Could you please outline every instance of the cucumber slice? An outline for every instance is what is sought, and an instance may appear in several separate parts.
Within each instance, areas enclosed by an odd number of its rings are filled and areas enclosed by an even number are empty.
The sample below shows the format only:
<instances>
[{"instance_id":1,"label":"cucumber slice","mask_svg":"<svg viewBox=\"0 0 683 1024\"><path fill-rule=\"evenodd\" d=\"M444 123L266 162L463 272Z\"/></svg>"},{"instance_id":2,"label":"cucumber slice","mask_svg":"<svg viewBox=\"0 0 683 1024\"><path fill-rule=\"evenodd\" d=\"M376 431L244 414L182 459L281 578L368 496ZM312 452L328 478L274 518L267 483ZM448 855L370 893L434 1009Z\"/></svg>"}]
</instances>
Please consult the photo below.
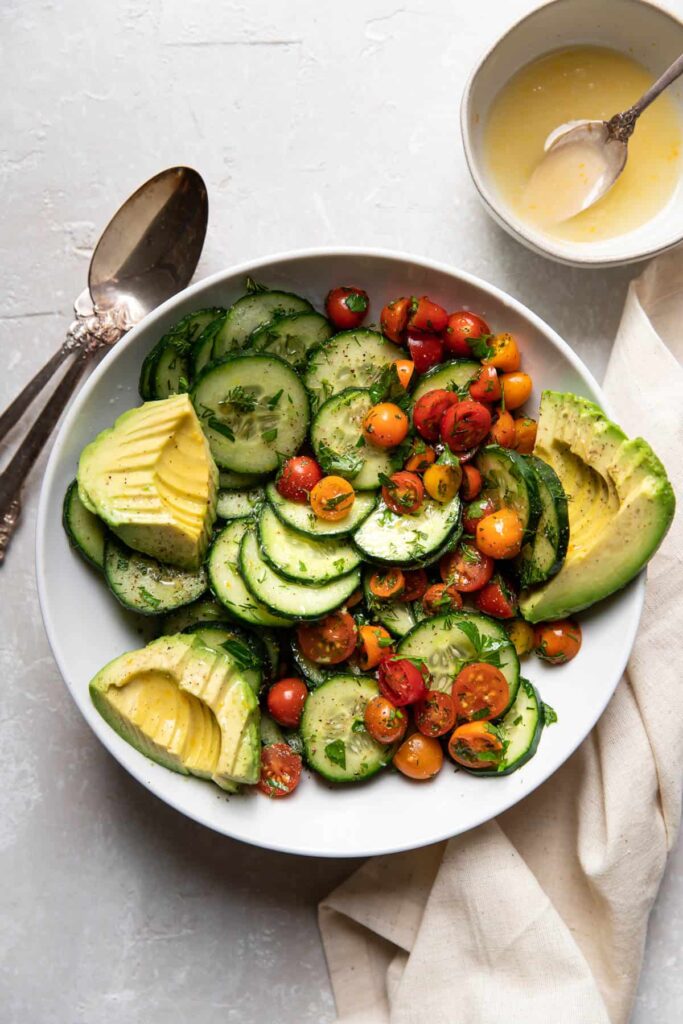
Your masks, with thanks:
<instances>
[{"instance_id":1,"label":"cucumber slice","mask_svg":"<svg viewBox=\"0 0 683 1024\"><path fill-rule=\"evenodd\" d=\"M363 435L363 421L374 404L367 389L349 388L325 401L315 417L311 427L311 442L317 459L326 474L337 475L352 481L356 490L367 490L380 488L382 475L389 476L395 470L391 455L388 451L366 444Z\"/></svg>"},{"instance_id":2,"label":"cucumber slice","mask_svg":"<svg viewBox=\"0 0 683 1024\"><path fill-rule=\"evenodd\" d=\"M426 497L418 513L411 515L397 515L382 502L354 534L354 542L364 557L371 562L386 565L398 565L404 567L417 567L429 565L457 543L460 535L460 501L457 495L449 502L443 504Z\"/></svg>"},{"instance_id":3,"label":"cucumber slice","mask_svg":"<svg viewBox=\"0 0 683 1024\"><path fill-rule=\"evenodd\" d=\"M212 361L215 337L224 322L228 311L224 311L220 316L207 325L193 346L191 357L192 355L193 376L196 378L207 365Z\"/></svg>"},{"instance_id":4,"label":"cucumber slice","mask_svg":"<svg viewBox=\"0 0 683 1024\"><path fill-rule=\"evenodd\" d=\"M304 380L311 399L312 408L314 412L330 397L348 388L367 388L380 379L385 368L403 355L403 351L377 332L361 328L338 333L310 353Z\"/></svg>"},{"instance_id":5,"label":"cucumber slice","mask_svg":"<svg viewBox=\"0 0 683 1024\"><path fill-rule=\"evenodd\" d=\"M163 613L193 602L207 590L207 577L203 568L195 572L186 571L159 562L155 559L127 548L114 535L108 535L105 543L104 554L104 571L106 580L114 595L124 607L145 615L154 615Z\"/></svg>"},{"instance_id":6,"label":"cucumber slice","mask_svg":"<svg viewBox=\"0 0 683 1024\"><path fill-rule=\"evenodd\" d=\"M139 391L143 401L164 398L178 391L166 390L170 387L177 387L181 375L189 382L192 372L192 361L191 354L193 347L206 327L226 312L221 306L199 310L183 318L160 340L144 360L140 376Z\"/></svg>"},{"instance_id":7,"label":"cucumber slice","mask_svg":"<svg viewBox=\"0 0 683 1024\"><path fill-rule=\"evenodd\" d=\"M75 479L66 490L63 506L63 524L71 545L92 565L101 571L104 567L104 552L107 529L104 523L84 506L79 496L78 489L78 483Z\"/></svg>"},{"instance_id":8,"label":"cucumber slice","mask_svg":"<svg viewBox=\"0 0 683 1024\"><path fill-rule=\"evenodd\" d=\"M347 536L359 527L372 512L378 502L374 493L357 493L351 510L344 519L334 522L318 519L307 505L290 501L280 495L274 483L270 482L266 487L266 498L278 518L286 525L298 532L313 538L323 539Z\"/></svg>"},{"instance_id":9,"label":"cucumber slice","mask_svg":"<svg viewBox=\"0 0 683 1024\"><path fill-rule=\"evenodd\" d=\"M436 389L457 390L466 386L481 370L481 362L465 359L456 359L435 366L422 376L418 385L412 395L413 401L417 400L429 391Z\"/></svg>"},{"instance_id":10,"label":"cucumber slice","mask_svg":"<svg viewBox=\"0 0 683 1024\"><path fill-rule=\"evenodd\" d=\"M277 469L281 458L288 457L296 452L305 438L309 420L308 402L305 390L297 375L287 363L274 356L259 353L235 355L209 365L198 378L192 390L192 400L219 468L237 472L266 474Z\"/></svg>"},{"instance_id":11,"label":"cucumber slice","mask_svg":"<svg viewBox=\"0 0 683 1024\"><path fill-rule=\"evenodd\" d=\"M244 473L238 473L228 470L219 470L219 486L221 490L240 490L249 489L261 483L264 478L260 475Z\"/></svg>"},{"instance_id":12,"label":"cucumber slice","mask_svg":"<svg viewBox=\"0 0 683 1024\"><path fill-rule=\"evenodd\" d=\"M238 519L231 522L217 535L209 551L207 563L210 587L217 598L232 616L245 623L261 626L285 626L290 624L289 620L273 614L262 604L254 599L244 583L239 568L239 553L241 541L249 525L248 520Z\"/></svg>"},{"instance_id":13,"label":"cucumber slice","mask_svg":"<svg viewBox=\"0 0 683 1024\"><path fill-rule=\"evenodd\" d=\"M293 313L275 318L257 329L250 337L248 344L249 349L253 351L265 351L280 357L297 369L304 368L309 350L324 342L334 333L327 319L319 313L311 312L303 313Z\"/></svg>"},{"instance_id":14,"label":"cucumber slice","mask_svg":"<svg viewBox=\"0 0 683 1024\"><path fill-rule=\"evenodd\" d=\"M160 635L171 635L185 631L196 622L204 624L215 621L223 623L225 619L225 608L210 597L205 597L168 614L162 619Z\"/></svg>"},{"instance_id":15,"label":"cucumber slice","mask_svg":"<svg viewBox=\"0 0 683 1024\"><path fill-rule=\"evenodd\" d=\"M205 646L228 656L236 663L243 677L257 695L261 687L262 681L263 660L265 653L263 646L255 635L247 633L238 627L229 623L205 622L192 624L184 632L197 636Z\"/></svg>"},{"instance_id":16,"label":"cucumber slice","mask_svg":"<svg viewBox=\"0 0 683 1024\"><path fill-rule=\"evenodd\" d=\"M508 775L515 771L530 760L536 752L543 729L543 722L542 704L537 691L529 681L522 678L514 701L503 718L497 722L497 727L503 739L507 744L503 758L496 769L489 768L473 769L458 765L471 774L486 777Z\"/></svg>"},{"instance_id":17,"label":"cucumber slice","mask_svg":"<svg viewBox=\"0 0 683 1024\"><path fill-rule=\"evenodd\" d=\"M485 615L462 612L454 612L420 621L404 638L398 646L397 652L400 656L418 658L425 662L432 675L432 688L450 694L455 677L467 662L490 659L502 671L507 680L510 692L508 708L515 699L519 685L519 662L514 646L509 639L503 625Z\"/></svg>"},{"instance_id":18,"label":"cucumber slice","mask_svg":"<svg viewBox=\"0 0 683 1024\"><path fill-rule=\"evenodd\" d=\"M298 584L285 579L273 571L261 555L255 528L251 527L245 531L240 548L240 570L245 583L254 598L268 607L274 615L297 619L318 619L339 607L350 596L360 583L360 572L355 570L333 582L314 587L307 584Z\"/></svg>"},{"instance_id":19,"label":"cucumber slice","mask_svg":"<svg viewBox=\"0 0 683 1024\"><path fill-rule=\"evenodd\" d=\"M260 721L260 728L261 742L262 746L266 746L278 743L285 743L285 738L278 724L266 713L261 710Z\"/></svg>"},{"instance_id":20,"label":"cucumber slice","mask_svg":"<svg viewBox=\"0 0 683 1024\"><path fill-rule=\"evenodd\" d=\"M559 478L551 466L535 456L526 456L526 462L535 475L541 507L541 512L533 538L525 544L515 562L519 575L520 585L525 588L546 581L559 572L565 558L569 540L569 526L567 498Z\"/></svg>"},{"instance_id":21,"label":"cucumber slice","mask_svg":"<svg viewBox=\"0 0 683 1024\"><path fill-rule=\"evenodd\" d=\"M262 488L257 487L246 490L219 490L217 501L217 516L225 521L238 518L245 518L253 515L264 500L264 493Z\"/></svg>"},{"instance_id":22,"label":"cucumber slice","mask_svg":"<svg viewBox=\"0 0 683 1024\"><path fill-rule=\"evenodd\" d=\"M377 684L372 677L339 674L332 676L309 695L306 701L300 728L304 744L305 757L310 767L331 782L357 782L371 777L391 760L393 748L377 743L364 728L364 716L367 703L379 693Z\"/></svg>"},{"instance_id":23,"label":"cucumber slice","mask_svg":"<svg viewBox=\"0 0 683 1024\"><path fill-rule=\"evenodd\" d=\"M192 374L192 363L190 350L186 342L180 337L171 335L167 339L158 353L150 372L149 381L149 388L155 401L188 391Z\"/></svg>"},{"instance_id":24,"label":"cucumber slice","mask_svg":"<svg viewBox=\"0 0 683 1024\"><path fill-rule=\"evenodd\" d=\"M300 648L295 634L293 634L290 641L292 658L295 665L304 677L310 689L321 685L331 677L334 673L311 661L304 655Z\"/></svg>"},{"instance_id":25,"label":"cucumber slice","mask_svg":"<svg viewBox=\"0 0 683 1024\"><path fill-rule=\"evenodd\" d=\"M313 311L313 307L308 301L297 295L280 291L259 291L239 298L229 310L215 337L213 351L213 358L218 359L234 351L245 347L250 336L256 329L276 317L292 313Z\"/></svg>"},{"instance_id":26,"label":"cucumber slice","mask_svg":"<svg viewBox=\"0 0 683 1024\"><path fill-rule=\"evenodd\" d=\"M503 448L496 445L490 445L481 450L475 458L475 464L481 473L483 478L481 497L490 497L497 508L506 507L514 509L521 519L524 529L525 541L532 541L541 512L541 503L535 474L526 457L512 450Z\"/></svg>"},{"instance_id":27,"label":"cucumber slice","mask_svg":"<svg viewBox=\"0 0 683 1024\"><path fill-rule=\"evenodd\" d=\"M260 512L257 529L261 555L274 571L287 579L316 586L334 581L352 571L360 564L361 558L353 546L342 539L313 539L295 531L280 521L269 505L265 505Z\"/></svg>"},{"instance_id":28,"label":"cucumber slice","mask_svg":"<svg viewBox=\"0 0 683 1024\"><path fill-rule=\"evenodd\" d=\"M370 590L369 583L372 572L365 572L363 580L363 586L365 601L371 613L373 620L377 619L393 636L402 637L408 633L416 624L416 617L410 604L399 600L384 602L377 599Z\"/></svg>"},{"instance_id":29,"label":"cucumber slice","mask_svg":"<svg viewBox=\"0 0 683 1024\"><path fill-rule=\"evenodd\" d=\"M280 671L280 642L277 635L274 631L263 628L259 630L258 638L262 641L265 651L264 671L268 682L271 682L278 678Z\"/></svg>"}]
</instances>

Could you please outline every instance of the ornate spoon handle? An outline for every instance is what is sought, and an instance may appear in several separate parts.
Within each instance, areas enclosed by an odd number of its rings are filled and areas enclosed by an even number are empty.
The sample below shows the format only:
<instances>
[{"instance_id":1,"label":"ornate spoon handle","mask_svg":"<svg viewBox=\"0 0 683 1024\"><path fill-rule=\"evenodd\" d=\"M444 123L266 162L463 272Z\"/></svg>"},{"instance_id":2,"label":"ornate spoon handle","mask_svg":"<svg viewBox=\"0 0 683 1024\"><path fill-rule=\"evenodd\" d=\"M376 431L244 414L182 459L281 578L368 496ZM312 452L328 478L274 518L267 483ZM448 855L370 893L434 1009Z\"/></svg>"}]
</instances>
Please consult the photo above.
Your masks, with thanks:
<instances>
[{"instance_id":1,"label":"ornate spoon handle","mask_svg":"<svg viewBox=\"0 0 683 1024\"><path fill-rule=\"evenodd\" d=\"M72 335L67 335L67 339L61 347L35 375L4 411L0 416L0 443L6 436L19 421L34 400L69 355L73 354L77 347Z\"/></svg>"},{"instance_id":2,"label":"ornate spoon handle","mask_svg":"<svg viewBox=\"0 0 683 1024\"><path fill-rule=\"evenodd\" d=\"M651 103L674 81L683 74L683 54L681 54L637 101L631 108L615 115L607 122L608 131L611 137L626 143L635 129L636 120Z\"/></svg>"}]
</instances>

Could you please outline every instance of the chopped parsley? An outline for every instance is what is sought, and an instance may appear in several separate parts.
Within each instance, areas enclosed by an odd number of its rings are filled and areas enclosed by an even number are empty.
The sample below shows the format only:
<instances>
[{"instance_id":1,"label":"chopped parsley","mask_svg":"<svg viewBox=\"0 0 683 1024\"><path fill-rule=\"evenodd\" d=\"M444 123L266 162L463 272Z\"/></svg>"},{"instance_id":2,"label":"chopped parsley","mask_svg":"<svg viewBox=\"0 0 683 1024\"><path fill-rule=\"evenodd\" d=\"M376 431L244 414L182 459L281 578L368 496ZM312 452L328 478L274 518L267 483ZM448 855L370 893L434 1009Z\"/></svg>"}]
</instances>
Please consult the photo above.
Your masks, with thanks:
<instances>
[{"instance_id":1,"label":"chopped parsley","mask_svg":"<svg viewBox=\"0 0 683 1024\"><path fill-rule=\"evenodd\" d=\"M325 748L325 753L328 759L333 763L344 769L346 768L346 748L343 740L337 739L327 744Z\"/></svg>"}]
</instances>

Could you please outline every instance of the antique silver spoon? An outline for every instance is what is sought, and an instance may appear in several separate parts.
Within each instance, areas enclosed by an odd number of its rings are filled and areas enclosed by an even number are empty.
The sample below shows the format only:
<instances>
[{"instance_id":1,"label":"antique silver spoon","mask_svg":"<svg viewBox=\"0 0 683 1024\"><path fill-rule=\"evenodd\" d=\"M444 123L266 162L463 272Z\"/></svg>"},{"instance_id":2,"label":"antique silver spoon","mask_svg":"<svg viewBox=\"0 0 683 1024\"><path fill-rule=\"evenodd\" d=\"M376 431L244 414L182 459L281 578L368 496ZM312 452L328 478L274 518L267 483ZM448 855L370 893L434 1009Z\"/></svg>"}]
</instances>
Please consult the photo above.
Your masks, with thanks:
<instances>
[{"instance_id":1,"label":"antique silver spoon","mask_svg":"<svg viewBox=\"0 0 683 1024\"><path fill-rule=\"evenodd\" d=\"M18 421L61 364L72 355L72 363L11 460L0 476L0 565L3 560L20 514L23 484L71 396L91 357L114 344L147 313L188 284L196 268L203 246L208 219L208 200L206 186L199 173L189 167L172 167L158 174L143 185L125 202L106 227L93 253L89 270L88 287L75 302L76 318L69 328L64 344L27 385L0 417L0 442Z\"/></svg>"}]
</instances>

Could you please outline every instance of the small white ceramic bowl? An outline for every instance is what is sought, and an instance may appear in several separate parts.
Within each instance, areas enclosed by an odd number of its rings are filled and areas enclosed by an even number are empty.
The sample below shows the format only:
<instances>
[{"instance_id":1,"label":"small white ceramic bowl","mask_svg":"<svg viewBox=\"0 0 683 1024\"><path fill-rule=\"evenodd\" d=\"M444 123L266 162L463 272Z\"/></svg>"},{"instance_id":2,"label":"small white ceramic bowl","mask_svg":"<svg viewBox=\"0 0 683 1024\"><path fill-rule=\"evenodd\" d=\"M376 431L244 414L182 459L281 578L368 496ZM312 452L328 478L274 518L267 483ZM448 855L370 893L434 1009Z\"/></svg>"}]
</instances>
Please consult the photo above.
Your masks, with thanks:
<instances>
[{"instance_id":1,"label":"small white ceramic bowl","mask_svg":"<svg viewBox=\"0 0 683 1024\"><path fill-rule=\"evenodd\" d=\"M499 195L487 171L483 150L483 137L489 109L498 92L518 69L550 51L578 44L600 45L624 52L658 75L683 51L683 24L672 14L659 7L641 0L555 0L533 12L513 26L489 51L474 70L465 88L461 108L461 127L466 158L473 181L488 212L505 230L532 250L561 262L576 266L601 267L621 265L651 257L676 245L683 239L683 177L679 182L672 199L656 216L635 230L600 242L579 243L549 237L519 219ZM682 79L669 88L668 93L678 106L683 120L683 83Z\"/></svg>"}]
</instances>

